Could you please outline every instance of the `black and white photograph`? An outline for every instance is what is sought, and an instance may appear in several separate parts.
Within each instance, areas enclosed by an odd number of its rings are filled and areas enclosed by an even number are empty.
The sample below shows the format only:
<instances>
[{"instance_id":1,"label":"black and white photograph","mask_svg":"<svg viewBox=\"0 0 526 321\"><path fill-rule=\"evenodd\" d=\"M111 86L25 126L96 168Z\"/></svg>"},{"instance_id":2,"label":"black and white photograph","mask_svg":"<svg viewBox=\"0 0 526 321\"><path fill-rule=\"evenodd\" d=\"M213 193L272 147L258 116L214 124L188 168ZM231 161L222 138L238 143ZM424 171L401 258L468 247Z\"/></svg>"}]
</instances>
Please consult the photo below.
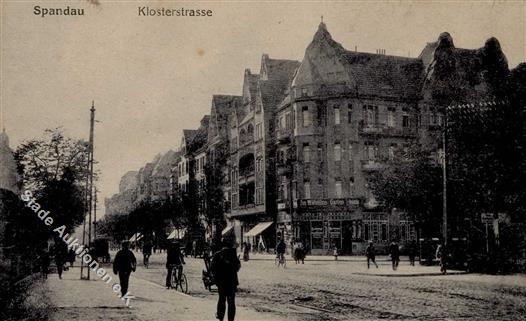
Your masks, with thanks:
<instances>
[{"instance_id":1,"label":"black and white photograph","mask_svg":"<svg viewBox=\"0 0 526 321\"><path fill-rule=\"evenodd\" d=\"M526 321L526 0L508 1L399 0L395 1L249 0L185 1L157 0L0 0L0 320L11 321L424 321Z\"/></svg>"}]
</instances>

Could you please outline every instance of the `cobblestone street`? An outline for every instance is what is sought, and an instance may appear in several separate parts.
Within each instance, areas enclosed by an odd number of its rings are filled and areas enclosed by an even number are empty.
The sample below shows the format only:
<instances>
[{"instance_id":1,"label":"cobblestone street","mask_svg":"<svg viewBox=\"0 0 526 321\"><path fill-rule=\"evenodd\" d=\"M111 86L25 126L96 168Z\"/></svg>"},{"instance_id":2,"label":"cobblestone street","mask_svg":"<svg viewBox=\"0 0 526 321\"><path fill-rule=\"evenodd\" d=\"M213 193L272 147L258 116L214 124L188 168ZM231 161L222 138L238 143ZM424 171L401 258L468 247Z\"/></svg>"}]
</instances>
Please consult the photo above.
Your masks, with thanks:
<instances>
[{"instance_id":1,"label":"cobblestone street","mask_svg":"<svg viewBox=\"0 0 526 321\"><path fill-rule=\"evenodd\" d=\"M240 287L237 299L238 305L274 314L279 317L291 320L375 320L379 319L396 320L526 320L526 276L492 276L467 274L442 276L437 273L438 267L410 267L407 262L402 262L398 271L393 272L386 260L380 261L380 268L367 271L363 259L353 257L353 261L332 261L328 260L306 261L304 265L296 265L290 258L286 269L276 267L271 256L258 256L257 259L242 263L240 274ZM189 294L194 297L215 299L217 294L204 289L201 279L201 271L204 265L202 260L188 258L185 270L189 280ZM149 269L139 267L135 277L163 285L165 276L164 261L164 254L157 254L151 258L152 263ZM137 296L149 296L142 293L140 288L135 287L132 280L131 291ZM413 276L420 273L424 276ZM430 275L432 270L436 275Z\"/></svg>"}]
</instances>

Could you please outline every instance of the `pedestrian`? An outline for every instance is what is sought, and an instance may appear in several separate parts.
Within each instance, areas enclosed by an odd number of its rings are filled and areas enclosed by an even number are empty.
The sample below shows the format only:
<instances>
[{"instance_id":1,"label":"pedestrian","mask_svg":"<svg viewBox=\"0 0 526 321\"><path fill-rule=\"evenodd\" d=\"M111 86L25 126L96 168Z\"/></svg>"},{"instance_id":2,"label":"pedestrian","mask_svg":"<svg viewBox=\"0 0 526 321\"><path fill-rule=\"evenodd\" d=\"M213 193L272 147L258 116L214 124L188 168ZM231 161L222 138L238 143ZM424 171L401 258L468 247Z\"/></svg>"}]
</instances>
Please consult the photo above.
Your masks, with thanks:
<instances>
[{"instance_id":1,"label":"pedestrian","mask_svg":"<svg viewBox=\"0 0 526 321\"><path fill-rule=\"evenodd\" d=\"M445 246L441 244L439 244L436 250L436 258L439 260L440 270L442 274L446 274L446 250Z\"/></svg>"},{"instance_id":2,"label":"pedestrian","mask_svg":"<svg viewBox=\"0 0 526 321\"><path fill-rule=\"evenodd\" d=\"M233 240L229 238L223 240L223 246L221 250L214 254L212 259L211 268L218 290L219 298L218 298L216 318L221 321L224 320L226 308L226 303L228 303L228 321L234 321L236 312L235 295L239 283L237 274L241 266L239 259L236 254L236 250L233 246Z\"/></svg>"},{"instance_id":3,"label":"pedestrian","mask_svg":"<svg viewBox=\"0 0 526 321\"><path fill-rule=\"evenodd\" d=\"M408 248L408 254L411 267L415 265L415 259L417 251L416 241L414 240L412 240L409 245Z\"/></svg>"},{"instance_id":4,"label":"pedestrian","mask_svg":"<svg viewBox=\"0 0 526 321\"><path fill-rule=\"evenodd\" d=\"M285 257L284 257L286 250L286 245L285 243L281 238L278 242L276 249L277 258L281 261L280 262L285 260Z\"/></svg>"},{"instance_id":5,"label":"pedestrian","mask_svg":"<svg viewBox=\"0 0 526 321\"><path fill-rule=\"evenodd\" d=\"M390 245L389 247L390 257L391 255L392 266L393 270L397 270L397 268L399 264L399 247L398 243L394 240L393 240Z\"/></svg>"},{"instance_id":6,"label":"pedestrian","mask_svg":"<svg viewBox=\"0 0 526 321\"><path fill-rule=\"evenodd\" d=\"M294 256L295 262L297 265L301 261L303 265L304 263L304 251L303 246L301 241L298 241L294 243Z\"/></svg>"},{"instance_id":7,"label":"pedestrian","mask_svg":"<svg viewBox=\"0 0 526 321\"><path fill-rule=\"evenodd\" d=\"M192 245L192 257L196 258L197 256L197 241L195 240L193 240Z\"/></svg>"},{"instance_id":8,"label":"pedestrian","mask_svg":"<svg viewBox=\"0 0 526 321\"><path fill-rule=\"evenodd\" d=\"M152 253L152 245L149 241L145 241L145 242L143 245L143 265L146 267L148 267L149 263L149 259Z\"/></svg>"},{"instance_id":9,"label":"pedestrian","mask_svg":"<svg viewBox=\"0 0 526 321\"><path fill-rule=\"evenodd\" d=\"M73 267L73 263L74 265L76 255L74 250L72 249L70 249L68 253L68 260L70 264L70 267Z\"/></svg>"},{"instance_id":10,"label":"pedestrian","mask_svg":"<svg viewBox=\"0 0 526 321\"><path fill-rule=\"evenodd\" d=\"M185 262L184 257L180 249L180 245L178 241L175 241L169 245L167 252L166 267L167 271L167 275L165 284L167 289L170 289L172 285L171 283L173 267L177 267L177 279L181 276L183 268L182 266Z\"/></svg>"},{"instance_id":11,"label":"pedestrian","mask_svg":"<svg viewBox=\"0 0 526 321\"><path fill-rule=\"evenodd\" d=\"M66 262L68 253L66 244L63 241L59 240L55 242L54 250L55 262L57 269L57 273L59 277L59 279L62 279L62 273L64 269L64 265Z\"/></svg>"},{"instance_id":12,"label":"pedestrian","mask_svg":"<svg viewBox=\"0 0 526 321\"><path fill-rule=\"evenodd\" d=\"M369 270L370 266L370 262L374 263L374 264L378 269L378 265L375 261L375 250L374 245L372 241L369 241L369 243L366 249L367 267Z\"/></svg>"},{"instance_id":13,"label":"pedestrian","mask_svg":"<svg viewBox=\"0 0 526 321\"><path fill-rule=\"evenodd\" d=\"M334 244L333 248L333 252L334 260L337 261L338 259L338 248L336 244Z\"/></svg>"},{"instance_id":14,"label":"pedestrian","mask_svg":"<svg viewBox=\"0 0 526 321\"><path fill-rule=\"evenodd\" d=\"M249 251L250 251L248 243L244 242L243 245L243 260L245 261L249 261Z\"/></svg>"},{"instance_id":15,"label":"pedestrian","mask_svg":"<svg viewBox=\"0 0 526 321\"><path fill-rule=\"evenodd\" d=\"M114 259L113 268L114 274L119 274L119 280L121 288L121 293L124 297L128 292L129 279L131 272L135 272L137 263L135 256L131 250L129 249L130 245L129 241L122 241L122 249L118 251Z\"/></svg>"},{"instance_id":16,"label":"pedestrian","mask_svg":"<svg viewBox=\"0 0 526 321\"><path fill-rule=\"evenodd\" d=\"M46 248L44 248L40 256L40 260L39 260L42 278L46 280L49 272L50 258L49 250Z\"/></svg>"}]
</instances>

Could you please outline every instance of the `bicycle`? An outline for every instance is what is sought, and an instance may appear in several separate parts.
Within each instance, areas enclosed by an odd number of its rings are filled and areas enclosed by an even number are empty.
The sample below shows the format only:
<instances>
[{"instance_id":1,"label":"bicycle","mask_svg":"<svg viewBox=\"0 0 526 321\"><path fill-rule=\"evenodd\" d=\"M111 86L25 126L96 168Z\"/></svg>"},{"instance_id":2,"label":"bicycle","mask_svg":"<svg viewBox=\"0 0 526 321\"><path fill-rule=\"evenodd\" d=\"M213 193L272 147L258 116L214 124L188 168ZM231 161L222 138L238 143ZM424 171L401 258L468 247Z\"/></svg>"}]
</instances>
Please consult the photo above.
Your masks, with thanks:
<instances>
[{"instance_id":1,"label":"bicycle","mask_svg":"<svg viewBox=\"0 0 526 321\"><path fill-rule=\"evenodd\" d=\"M275 263L278 268L280 267L280 265L284 267L282 268L286 268L286 259L284 254L282 253L281 253L276 256Z\"/></svg>"},{"instance_id":2,"label":"bicycle","mask_svg":"<svg viewBox=\"0 0 526 321\"><path fill-rule=\"evenodd\" d=\"M180 289L180 291L184 293L188 293L188 287L187 278L183 271L182 265L175 265L172 267L171 274L171 281L170 279L171 287L176 290Z\"/></svg>"}]
</instances>

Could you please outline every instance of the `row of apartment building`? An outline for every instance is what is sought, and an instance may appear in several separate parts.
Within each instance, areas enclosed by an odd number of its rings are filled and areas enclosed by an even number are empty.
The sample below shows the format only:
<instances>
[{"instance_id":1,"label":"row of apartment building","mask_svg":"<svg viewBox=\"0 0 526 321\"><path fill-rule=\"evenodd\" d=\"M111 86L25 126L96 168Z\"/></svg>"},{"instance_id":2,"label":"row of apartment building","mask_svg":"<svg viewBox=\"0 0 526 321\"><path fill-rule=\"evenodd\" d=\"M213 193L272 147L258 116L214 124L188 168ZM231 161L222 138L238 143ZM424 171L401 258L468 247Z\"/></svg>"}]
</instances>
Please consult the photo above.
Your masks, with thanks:
<instances>
[{"instance_id":1,"label":"row of apartment building","mask_svg":"<svg viewBox=\"0 0 526 321\"><path fill-rule=\"evenodd\" d=\"M418 58L385 55L385 50L378 50L376 54L348 50L333 40L323 21L306 49L303 61L274 59L263 53L259 73L246 69L243 76L243 88L240 95L213 95L209 115L204 116L197 130L184 130L177 150L158 157L139 171L125 174L119 193L106 201L107 213L126 212L131 199L161 199L175 193L187 193L190 182L195 179L198 186L205 184L204 164L214 164L217 151L226 147L227 155L224 190L226 202L225 215L228 224L223 233L233 233L238 241L273 248L278 238L284 238L287 244L298 239L315 254L327 254L336 246L343 254L360 253L369 240L381 247L395 238L403 244L417 238L415 224L403 211L385 208L376 201L369 188L368 180L371 174L380 170L398 153L402 153L415 144L423 144L440 154L441 132L444 122L443 108L448 104L484 100L491 96L491 88L485 76L496 64L506 60L496 39L489 39L483 48L475 49L456 48L450 35L443 32L435 42L427 43Z\"/></svg>"}]
</instances>

